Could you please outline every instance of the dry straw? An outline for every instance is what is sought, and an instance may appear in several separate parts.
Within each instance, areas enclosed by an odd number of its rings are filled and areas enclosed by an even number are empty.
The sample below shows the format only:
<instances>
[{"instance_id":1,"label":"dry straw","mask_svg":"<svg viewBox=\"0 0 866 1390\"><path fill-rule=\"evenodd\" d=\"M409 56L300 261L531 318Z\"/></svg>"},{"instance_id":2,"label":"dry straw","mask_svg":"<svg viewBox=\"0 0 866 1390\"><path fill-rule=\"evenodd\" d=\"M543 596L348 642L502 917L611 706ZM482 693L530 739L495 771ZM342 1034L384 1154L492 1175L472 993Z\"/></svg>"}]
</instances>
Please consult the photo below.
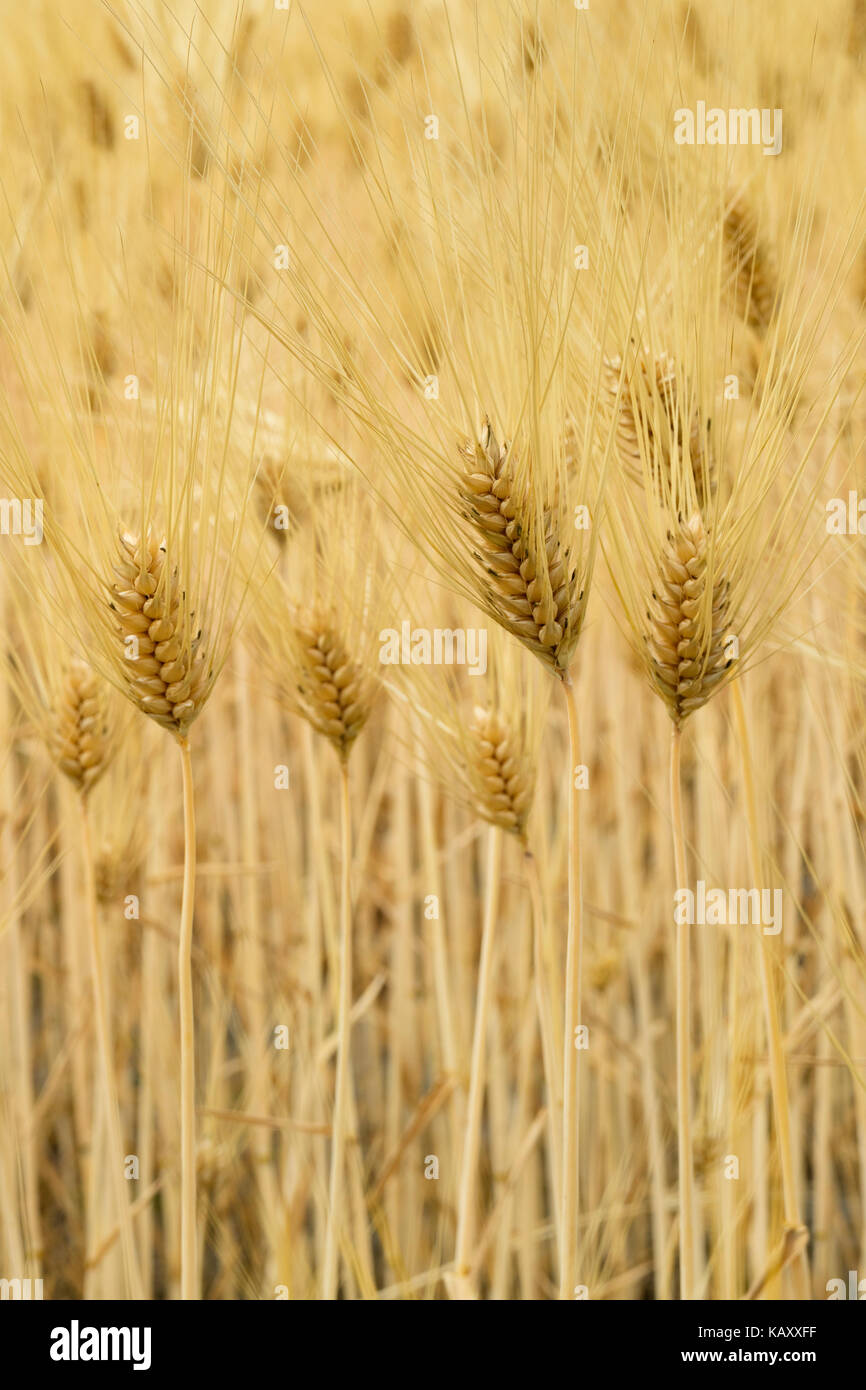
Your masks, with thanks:
<instances>
[{"instance_id":1,"label":"dry straw","mask_svg":"<svg viewBox=\"0 0 866 1390\"><path fill-rule=\"evenodd\" d=\"M485 890L466 1110L458 1109L462 1138L454 1264L450 1286L454 1299L469 1300L479 1297L476 1260L478 1179L487 1073L487 1041L494 988L504 837L516 840L521 849L533 914L534 983L548 1092L548 1122L553 1152L561 1142L562 1098L546 1004L542 946L544 917L536 862L530 848L529 822L535 791L541 739L549 689L532 666L528 666L500 629L484 629L485 669L470 676L459 668L413 665L401 667L387 683L390 691L413 710L415 742L424 752L424 776L439 775L453 791L457 786L471 811L489 825L485 866ZM456 1057L447 1043L453 1025L447 964L443 961L437 977L448 1056ZM431 628L444 619L423 596L418 581L408 592L415 614L423 614ZM444 608L448 632L460 631L458 619L470 626L473 613L452 612L453 599ZM561 1190L555 1158L556 1196Z\"/></svg>"},{"instance_id":2,"label":"dry straw","mask_svg":"<svg viewBox=\"0 0 866 1390\"><path fill-rule=\"evenodd\" d=\"M688 219L671 220L669 253L677 278L673 294L659 297L646 328L661 336L661 324L680 346L667 398L674 410L673 426L661 440L643 410L639 429L625 387L643 368L630 366L638 351L633 341L620 375L618 402L620 428L637 447L644 487L631 492L628 467L611 513L610 544L611 570L639 661L672 718L670 789L677 889L689 887L680 775L682 729L686 721L749 665L809 571L808 537L821 475L808 467L814 436L796 451L788 429L801 402L806 371L820 344L825 305L792 295L775 309L760 399L743 423L734 418L719 385L734 379L723 293L725 256L711 248L729 248L732 222L711 182L722 170L705 170L707 206ZM677 1071L678 1075L681 1297L697 1298L700 1288L692 1151L690 1031L691 1027L689 925L677 920ZM775 1111L783 1179L785 1223L803 1297L802 1224L794 1184L784 1055L770 947L762 934L761 952ZM738 273L748 276L749 302L769 307L768 263L741 208L739 218ZM709 494L704 451L710 428L694 430L693 400L700 420L713 421L714 452L722 467L723 487ZM750 795L748 808L756 883L763 884ZM671 179L670 204L695 199L695 188L678 187L676 174ZM831 295L845 255L827 267L826 294ZM770 332L770 311L760 317L763 331ZM797 237L805 237L806 217L797 222ZM833 377L824 386L825 399L834 395ZM748 761L745 725L741 722L744 755ZM836 368L850 359L847 345ZM696 344L690 324L701 325ZM795 236L794 256L803 251Z\"/></svg>"},{"instance_id":3,"label":"dry straw","mask_svg":"<svg viewBox=\"0 0 866 1390\"><path fill-rule=\"evenodd\" d=\"M6 412L2 449L4 478L22 495L38 499L44 510L44 544L33 559L46 612L88 656L93 668L177 741L182 761L185 851L178 962L181 1069L181 1297L194 1299L199 1293L195 1165L195 1093L192 946L195 881L195 820L189 734L225 661L247 590L238 563L254 467L252 452L238 453L232 435L232 411L240 381L253 394L262 370L244 340L244 312L222 288L238 255L213 189L186 204L174 255L185 278L173 291L174 315L164 342L136 343L131 310L137 288L154 276L153 261L163 250L154 246L125 302L138 405L123 412L113 402L91 323L76 321L77 351L65 361L55 339L48 300L39 299L31 315L12 297L5 312L15 330L11 387L25 407ZM76 382L87 376L104 387L88 408L101 416L98 427L82 415ZM76 307L85 300L72 259L64 265ZM199 255L206 246L211 270L193 272L183 259Z\"/></svg>"},{"instance_id":4,"label":"dry straw","mask_svg":"<svg viewBox=\"0 0 866 1390\"><path fill-rule=\"evenodd\" d=\"M399 206L399 292L393 303L381 296L351 252L352 238L337 212L312 202L301 170L284 168L273 181L263 174L254 197L261 257L292 205L294 255L255 311L276 344L331 390L355 437L340 441L391 516L451 589L469 598L562 679L568 704L572 770L580 763L577 715L570 672L585 613L596 547L605 471L612 452L613 427L600 406L598 348L608 330L622 219L620 194L571 137L569 123L588 97L576 85L577 28L562 24L562 63L554 62L555 44L545 45L545 62L524 70L517 88L506 50L492 43L503 70L477 73L483 96L510 92L515 114L507 148L498 152L484 123L479 140L474 113L457 107L446 160L403 157L424 125L429 99L383 100L374 160L364 161L366 122L373 119L374 95L366 92L363 119L336 99L337 110L358 160L363 214L391 246ZM565 993L565 1098L560 1297L569 1297L577 1280L578 1050L570 1044L579 1021L581 880L578 789L572 784L567 986ZM445 53L442 67L458 85L465 79L458 54ZM587 246L575 244L575 226L595 257L593 275L581 275ZM249 210L249 194L236 182L239 201ZM338 280L329 272L328 257L342 268ZM573 421L567 448L563 422Z\"/></svg>"},{"instance_id":5,"label":"dry straw","mask_svg":"<svg viewBox=\"0 0 866 1390\"><path fill-rule=\"evenodd\" d=\"M327 1226L321 1280L321 1297L335 1299L340 1285L340 1246L344 1220L342 1203L354 1102L351 1049L353 957L351 865L352 839L349 762L355 743L370 718L379 689L377 646L387 591L382 582L374 513L353 477L332 491L322 490L316 472L288 473L289 484L309 520L306 526L289 535L280 567L271 567L252 617L252 632L258 660L276 699L327 741L337 756L340 772L341 863L337 1025L337 1060Z\"/></svg>"},{"instance_id":6,"label":"dry straw","mask_svg":"<svg viewBox=\"0 0 866 1390\"><path fill-rule=\"evenodd\" d=\"M9 591L9 606L19 632L18 652L9 658L9 681L33 728L39 733L54 764L75 790L79 811L87 929L100 1076L107 1119L108 1141L107 1155L115 1217L120 1234L127 1297L142 1297L142 1275L132 1227L128 1187L123 1180L123 1163L128 1147L123 1138L113 1059L113 1039L96 882L90 799L94 787L110 768L119 738L116 697L86 662L63 648L63 639L31 605L17 583Z\"/></svg>"}]
</instances>

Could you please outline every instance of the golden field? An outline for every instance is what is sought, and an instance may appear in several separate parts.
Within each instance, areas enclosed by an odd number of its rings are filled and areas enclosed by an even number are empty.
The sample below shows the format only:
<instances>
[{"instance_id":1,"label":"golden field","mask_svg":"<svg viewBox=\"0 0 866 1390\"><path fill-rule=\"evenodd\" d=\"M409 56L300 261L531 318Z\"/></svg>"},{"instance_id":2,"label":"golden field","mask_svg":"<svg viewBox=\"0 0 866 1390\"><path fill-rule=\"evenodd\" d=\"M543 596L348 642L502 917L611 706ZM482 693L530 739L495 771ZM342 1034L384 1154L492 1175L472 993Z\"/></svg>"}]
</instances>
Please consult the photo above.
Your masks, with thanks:
<instances>
[{"instance_id":1,"label":"golden field","mask_svg":"<svg viewBox=\"0 0 866 1390\"><path fill-rule=\"evenodd\" d=\"M0 1278L41 1279L48 1299L824 1300L866 1262L866 560L866 205L866 9L860 0L724 4L719 0L341 0L328 7L236 0L78 0L10 12L0 53L0 730Z\"/></svg>"}]
</instances>

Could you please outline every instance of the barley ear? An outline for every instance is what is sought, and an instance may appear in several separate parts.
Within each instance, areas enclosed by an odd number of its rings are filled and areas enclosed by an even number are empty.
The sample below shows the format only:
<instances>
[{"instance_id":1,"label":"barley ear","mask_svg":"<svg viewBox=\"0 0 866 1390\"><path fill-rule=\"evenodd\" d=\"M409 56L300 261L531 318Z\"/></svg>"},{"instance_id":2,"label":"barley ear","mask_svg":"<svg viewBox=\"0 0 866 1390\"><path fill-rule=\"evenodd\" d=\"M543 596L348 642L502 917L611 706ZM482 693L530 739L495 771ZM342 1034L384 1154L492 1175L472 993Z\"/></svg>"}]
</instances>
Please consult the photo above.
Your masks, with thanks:
<instances>
[{"instance_id":1,"label":"barley ear","mask_svg":"<svg viewBox=\"0 0 866 1390\"><path fill-rule=\"evenodd\" d=\"M700 513L696 512L687 522L680 522L676 533L670 532L660 558L658 581L647 616L649 627L647 638L652 684L665 701L677 726L708 700L723 680L731 661L725 654L725 636L728 612L729 585L724 577L714 580L709 570L707 536Z\"/></svg>"},{"instance_id":2,"label":"barley ear","mask_svg":"<svg viewBox=\"0 0 866 1390\"><path fill-rule=\"evenodd\" d=\"M555 510L551 502L539 517L517 483L508 444L498 442L488 419L484 422L479 443L467 441L459 448L466 465L459 484L465 514L480 548L474 554L484 583L486 606L497 622L527 647L559 676L568 669L579 635L584 594L576 585L576 574L568 574L568 557L557 533Z\"/></svg>"},{"instance_id":3,"label":"barley ear","mask_svg":"<svg viewBox=\"0 0 866 1390\"><path fill-rule=\"evenodd\" d=\"M470 728L472 739L472 760L469 770L478 808L486 821L524 840L526 821L532 804L533 782L530 761L521 751L518 737L501 714L495 710L479 708L475 711Z\"/></svg>"},{"instance_id":4,"label":"barley ear","mask_svg":"<svg viewBox=\"0 0 866 1390\"><path fill-rule=\"evenodd\" d=\"M197 650L197 639L191 640L185 629L181 593L176 572L169 573L166 566L166 546L149 531L142 537L124 533L120 535L118 561L114 567L115 582L111 587L111 605L118 617L117 632L124 644L124 673L127 678L127 693L140 710L179 738L185 737L189 727L202 708L209 689L203 657ZM136 639L127 652L129 638Z\"/></svg>"},{"instance_id":5,"label":"barley ear","mask_svg":"<svg viewBox=\"0 0 866 1390\"><path fill-rule=\"evenodd\" d=\"M50 735L50 751L59 768L83 795L88 793L106 770L110 756L106 702L98 679L83 660L74 657L67 668L52 715Z\"/></svg>"},{"instance_id":6,"label":"barley ear","mask_svg":"<svg viewBox=\"0 0 866 1390\"><path fill-rule=\"evenodd\" d=\"M294 631L301 657L298 679L298 693L303 714L314 728L331 742L342 762L346 760L371 711L375 693L372 681L362 666L351 657L331 618L321 607L312 606L297 611L294 618Z\"/></svg>"}]
</instances>

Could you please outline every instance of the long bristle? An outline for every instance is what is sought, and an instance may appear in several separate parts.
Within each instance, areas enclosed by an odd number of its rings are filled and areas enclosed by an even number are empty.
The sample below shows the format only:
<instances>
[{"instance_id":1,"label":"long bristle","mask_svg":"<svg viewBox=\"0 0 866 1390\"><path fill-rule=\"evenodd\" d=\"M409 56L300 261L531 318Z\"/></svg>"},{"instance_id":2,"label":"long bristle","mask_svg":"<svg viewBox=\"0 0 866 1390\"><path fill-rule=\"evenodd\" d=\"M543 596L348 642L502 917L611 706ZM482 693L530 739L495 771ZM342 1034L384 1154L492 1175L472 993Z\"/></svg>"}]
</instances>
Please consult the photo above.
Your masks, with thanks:
<instances>
[{"instance_id":1,"label":"long bristle","mask_svg":"<svg viewBox=\"0 0 866 1390\"><path fill-rule=\"evenodd\" d=\"M761 334L767 331L772 319L778 295L776 259L768 242L760 229L757 218L744 193L739 193L731 202L724 216L724 238L733 273L737 310L749 325Z\"/></svg>"},{"instance_id":2,"label":"long bristle","mask_svg":"<svg viewBox=\"0 0 866 1390\"><path fill-rule=\"evenodd\" d=\"M638 484L644 480L643 458L647 458L649 470L658 489L670 496L674 455L687 457L699 508L703 511L716 485L716 472L712 453L705 445L705 429L696 403L689 411L678 386L675 364L666 352L650 363L641 355L637 368L638 381L630 374L622 381L623 362L619 356L605 360L604 381L611 408L619 401L616 417L616 439L618 456L628 476Z\"/></svg>"}]
</instances>

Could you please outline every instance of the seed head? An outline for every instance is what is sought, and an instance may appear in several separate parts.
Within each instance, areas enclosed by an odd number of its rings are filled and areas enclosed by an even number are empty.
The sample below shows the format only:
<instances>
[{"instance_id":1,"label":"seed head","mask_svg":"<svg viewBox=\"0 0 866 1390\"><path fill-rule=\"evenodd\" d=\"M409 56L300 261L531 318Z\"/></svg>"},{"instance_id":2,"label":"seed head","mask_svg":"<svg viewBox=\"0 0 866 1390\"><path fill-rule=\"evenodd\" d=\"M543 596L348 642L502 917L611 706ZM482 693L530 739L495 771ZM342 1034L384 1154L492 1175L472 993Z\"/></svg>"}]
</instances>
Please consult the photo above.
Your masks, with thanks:
<instances>
[{"instance_id":1,"label":"seed head","mask_svg":"<svg viewBox=\"0 0 866 1390\"><path fill-rule=\"evenodd\" d=\"M695 512L688 522L681 522L676 532L670 532L660 559L659 574L647 619L649 626L646 637L652 683L667 704L674 721L679 724L708 700L723 680L731 661L725 654L725 636L728 611L728 583L724 577L716 578L710 572L706 531L700 513Z\"/></svg>"},{"instance_id":2,"label":"seed head","mask_svg":"<svg viewBox=\"0 0 866 1390\"><path fill-rule=\"evenodd\" d=\"M50 750L59 768L82 794L88 794L105 770L109 760L109 743L106 701L99 680L83 660L74 657L66 670L54 708L50 731Z\"/></svg>"},{"instance_id":3,"label":"seed head","mask_svg":"<svg viewBox=\"0 0 866 1390\"><path fill-rule=\"evenodd\" d=\"M485 606L498 623L526 646L559 676L568 669L578 639L583 613L583 595L574 572L568 573L568 556L559 538L557 510L552 499L540 509L518 482L508 443L498 443L489 420L485 420L479 442L466 441L460 448L466 467L459 484L465 512L478 546L475 557L484 585Z\"/></svg>"},{"instance_id":4,"label":"seed head","mask_svg":"<svg viewBox=\"0 0 866 1390\"><path fill-rule=\"evenodd\" d=\"M166 562L166 546L149 531L143 538L123 532L119 541L119 557L114 569L111 604L118 616L117 633L124 645L123 666L129 698L146 714L179 738L185 737L189 727L202 708L212 684L199 644L200 636L189 633L191 615L184 615L184 599L176 571L169 572Z\"/></svg>"},{"instance_id":5,"label":"seed head","mask_svg":"<svg viewBox=\"0 0 866 1390\"><path fill-rule=\"evenodd\" d=\"M319 606L296 611L293 624L293 633L298 656L297 701L301 713L318 732L329 739L342 760L346 759L371 712L375 691L372 681L361 664L353 660L331 616Z\"/></svg>"},{"instance_id":6,"label":"seed head","mask_svg":"<svg viewBox=\"0 0 866 1390\"><path fill-rule=\"evenodd\" d=\"M532 761L521 747L521 740L504 715L495 709L477 708L470 727L473 757L468 770L478 809L487 821L505 831L523 837L533 795Z\"/></svg>"}]
</instances>

